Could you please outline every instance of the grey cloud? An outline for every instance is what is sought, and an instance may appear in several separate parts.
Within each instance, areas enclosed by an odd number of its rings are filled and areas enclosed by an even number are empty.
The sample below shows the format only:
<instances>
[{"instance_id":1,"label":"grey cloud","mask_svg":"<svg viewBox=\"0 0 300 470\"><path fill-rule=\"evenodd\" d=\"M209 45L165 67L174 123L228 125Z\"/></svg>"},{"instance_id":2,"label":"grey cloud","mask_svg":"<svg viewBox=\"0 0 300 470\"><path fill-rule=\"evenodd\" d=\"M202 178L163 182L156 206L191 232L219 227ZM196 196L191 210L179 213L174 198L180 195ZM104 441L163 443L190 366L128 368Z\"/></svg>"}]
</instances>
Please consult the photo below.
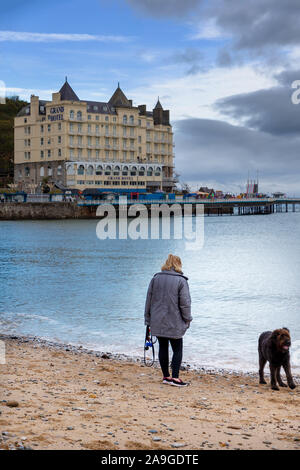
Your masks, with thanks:
<instances>
[{"instance_id":1,"label":"grey cloud","mask_svg":"<svg viewBox=\"0 0 300 470\"><path fill-rule=\"evenodd\" d=\"M176 52L166 59L166 63L187 66L186 74L191 75L195 74L204 69L203 60L204 56L203 56L202 52L197 49L193 48L188 48L181 51Z\"/></svg>"},{"instance_id":2,"label":"grey cloud","mask_svg":"<svg viewBox=\"0 0 300 470\"><path fill-rule=\"evenodd\" d=\"M298 69L293 69L291 70L286 70L280 73L275 75L275 77L281 85L290 87L295 80L300 80L300 70Z\"/></svg>"},{"instance_id":3,"label":"grey cloud","mask_svg":"<svg viewBox=\"0 0 300 470\"><path fill-rule=\"evenodd\" d=\"M182 176L183 180L193 183L215 181L221 188L225 186L229 189L241 185L246 181L249 169L254 176L259 169L263 190L271 192L273 188L300 194L299 176L300 172L299 146L300 140L296 137L280 137L249 129L239 126L234 126L223 121L202 119L188 119L175 122L176 150L176 169Z\"/></svg>"},{"instance_id":4,"label":"grey cloud","mask_svg":"<svg viewBox=\"0 0 300 470\"><path fill-rule=\"evenodd\" d=\"M195 27L208 21L213 20L221 32L230 42L231 50L236 52L232 60L241 59L239 51L245 53L242 57L246 59L245 52L251 55L270 55L280 63L283 59L280 49L287 46L292 46L300 44L300 30L299 26L300 12L300 0L253 0L246 2L239 0L211 0L207 2L200 0L126 0L133 6L140 9L145 13L157 17L171 17L184 18L189 13L193 13L192 17ZM224 53L219 58L220 64L228 59Z\"/></svg>"},{"instance_id":5,"label":"grey cloud","mask_svg":"<svg viewBox=\"0 0 300 470\"><path fill-rule=\"evenodd\" d=\"M156 17L180 17L187 14L192 10L196 8L203 1L199 0L126 0L130 5L139 10L149 14Z\"/></svg>"},{"instance_id":6,"label":"grey cloud","mask_svg":"<svg viewBox=\"0 0 300 470\"><path fill-rule=\"evenodd\" d=\"M217 65L221 67L228 67L232 65L233 65L233 61L231 55L227 50L223 49L222 48L219 52L218 50L217 61Z\"/></svg>"},{"instance_id":7,"label":"grey cloud","mask_svg":"<svg viewBox=\"0 0 300 470\"><path fill-rule=\"evenodd\" d=\"M296 105L291 102L292 91L290 85L285 87L275 87L270 89L257 91L251 93L235 95L220 100L216 103L215 107L225 115L230 116L249 127L255 129L275 135L300 135L300 105Z\"/></svg>"},{"instance_id":8,"label":"grey cloud","mask_svg":"<svg viewBox=\"0 0 300 470\"><path fill-rule=\"evenodd\" d=\"M216 3L211 13L215 16L218 25L221 29L234 35L234 43L236 48L245 49L254 49L259 50L269 47L299 44L300 40L299 22L300 10L300 2L297 0L267 0L252 0L247 5L239 0L224 0Z\"/></svg>"}]
</instances>

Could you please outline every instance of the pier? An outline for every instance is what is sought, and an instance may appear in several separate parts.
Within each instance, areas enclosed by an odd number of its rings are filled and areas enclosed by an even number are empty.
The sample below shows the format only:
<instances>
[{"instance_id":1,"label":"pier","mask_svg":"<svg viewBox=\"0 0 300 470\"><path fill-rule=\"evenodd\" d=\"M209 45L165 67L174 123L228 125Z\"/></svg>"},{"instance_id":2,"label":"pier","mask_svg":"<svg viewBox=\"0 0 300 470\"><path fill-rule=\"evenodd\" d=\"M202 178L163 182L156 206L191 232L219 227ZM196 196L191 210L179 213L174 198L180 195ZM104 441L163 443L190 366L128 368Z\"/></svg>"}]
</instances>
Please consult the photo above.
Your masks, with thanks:
<instances>
[{"instance_id":1,"label":"pier","mask_svg":"<svg viewBox=\"0 0 300 470\"><path fill-rule=\"evenodd\" d=\"M238 215L265 215L286 212L300 212L300 198L291 198L279 199L269 198L263 199L259 198L245 199L216 199L206 200L191 198L186 199L164 200L145 200L141 199L137 200L127 200L127 205L131 206L135 204L140 204L145 205L148 209L149 212L152 205L160 205L165 204L170 207L174 204L178 204L181 206L188 205L192 205L192 211L195 215L197 205L204 205L204 215L209 216ZM82 201L78 202L78 206L88 206L88 207L111 204L118 210L118 207L124 203L117 201L92 200L94 201Z\"/></svg>"}]
</instances>

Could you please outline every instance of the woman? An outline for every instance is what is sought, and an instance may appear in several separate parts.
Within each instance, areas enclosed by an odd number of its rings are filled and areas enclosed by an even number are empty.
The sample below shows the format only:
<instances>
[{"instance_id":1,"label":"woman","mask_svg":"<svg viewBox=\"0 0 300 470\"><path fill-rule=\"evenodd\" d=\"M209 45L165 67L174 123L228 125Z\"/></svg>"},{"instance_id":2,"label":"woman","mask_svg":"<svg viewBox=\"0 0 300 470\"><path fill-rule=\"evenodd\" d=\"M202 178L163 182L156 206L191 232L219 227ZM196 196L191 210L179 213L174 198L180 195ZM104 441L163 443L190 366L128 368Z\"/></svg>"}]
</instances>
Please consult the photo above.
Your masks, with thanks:
<instances>
[{"instance_id":1,"label":"woman","mask_svg":"<svg viewBox=\"0 0 300 470\"><path fill-rule=\"evenodd\" d=\"M184 383L179 377L179 372L182 360L183 339L182 339L192 320L191 311L191 301L188 283L188 278L183 275L181 259L177 256L170 254L161 269L160 273L155 274L149 285L145 308L145 324L150 326L152 335L158 337L159 347L159 358L160 364L163 374L163 383L175 386L182 387L189 385L188 383ZM172 378L169 374L169 341L173 351L173 356L171 365L172 369Z\"/></svg>"}]
</instances>

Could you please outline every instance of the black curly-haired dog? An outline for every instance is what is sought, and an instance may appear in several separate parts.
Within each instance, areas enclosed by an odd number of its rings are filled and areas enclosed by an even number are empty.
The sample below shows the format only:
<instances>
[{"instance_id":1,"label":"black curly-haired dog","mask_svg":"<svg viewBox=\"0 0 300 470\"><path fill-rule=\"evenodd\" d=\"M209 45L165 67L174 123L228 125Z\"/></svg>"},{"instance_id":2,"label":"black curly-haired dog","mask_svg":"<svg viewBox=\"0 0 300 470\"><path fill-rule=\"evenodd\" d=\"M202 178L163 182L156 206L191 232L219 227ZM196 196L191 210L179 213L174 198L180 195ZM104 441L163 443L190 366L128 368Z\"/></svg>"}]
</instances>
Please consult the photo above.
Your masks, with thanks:
<instances>
[{"instance_id":1,"label":"black curly-haired dog","mask_svg":"<svg viewBox=\"0 0 300 470\"><path fill-rule=\"evenodd\" d=\"M281 329L278 329L271 332L270 331L262 333L259 339L258 349L259 353L259 370L260 384L266 384L264 377L264 368L267 361L269 362L271 377L271 389L279 391L277 384L281 387L288 387L281 379L280 370L282 366L286 374L288 385L291 389L296 388L291 372L290 361L290 355L289 351L291 344L291 338L289 330L286 327Z\"/></svg>"}]
</instances>

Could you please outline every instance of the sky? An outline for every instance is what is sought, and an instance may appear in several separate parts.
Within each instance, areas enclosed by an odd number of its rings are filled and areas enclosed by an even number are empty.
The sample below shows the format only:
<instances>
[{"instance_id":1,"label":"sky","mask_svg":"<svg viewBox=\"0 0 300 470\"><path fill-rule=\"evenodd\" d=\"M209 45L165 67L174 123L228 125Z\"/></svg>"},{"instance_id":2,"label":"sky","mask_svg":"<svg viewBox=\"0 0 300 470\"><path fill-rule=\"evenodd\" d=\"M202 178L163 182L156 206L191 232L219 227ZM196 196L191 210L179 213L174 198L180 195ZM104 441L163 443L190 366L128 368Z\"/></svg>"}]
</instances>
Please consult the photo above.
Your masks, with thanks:
<instances>
[{"instance_id":1,"label":"sky","mask_svg":"<svg viewBox=\"0 0 300 470\"><path fill-rule=\"evenodd\" d=\"M300 106L291 102L293 80L300 80L300 4L298 0L194 0L44 0L1 0L0 13L0 84L4 83L6 96L13 95L29 100L32 92L42 99L51 99L51 93L59 90L66 77L80 99L108 101L118 83L134 105L145 104L151 111L159 97L164 109L169 109L174 132L175 150L175 166L181 182L188 183L193 190L206 186L236 193L245 190L248 174L252 180L259 174L260 190L269 193L280 191L300 196Z\"/></svg>"}]
</instances>

